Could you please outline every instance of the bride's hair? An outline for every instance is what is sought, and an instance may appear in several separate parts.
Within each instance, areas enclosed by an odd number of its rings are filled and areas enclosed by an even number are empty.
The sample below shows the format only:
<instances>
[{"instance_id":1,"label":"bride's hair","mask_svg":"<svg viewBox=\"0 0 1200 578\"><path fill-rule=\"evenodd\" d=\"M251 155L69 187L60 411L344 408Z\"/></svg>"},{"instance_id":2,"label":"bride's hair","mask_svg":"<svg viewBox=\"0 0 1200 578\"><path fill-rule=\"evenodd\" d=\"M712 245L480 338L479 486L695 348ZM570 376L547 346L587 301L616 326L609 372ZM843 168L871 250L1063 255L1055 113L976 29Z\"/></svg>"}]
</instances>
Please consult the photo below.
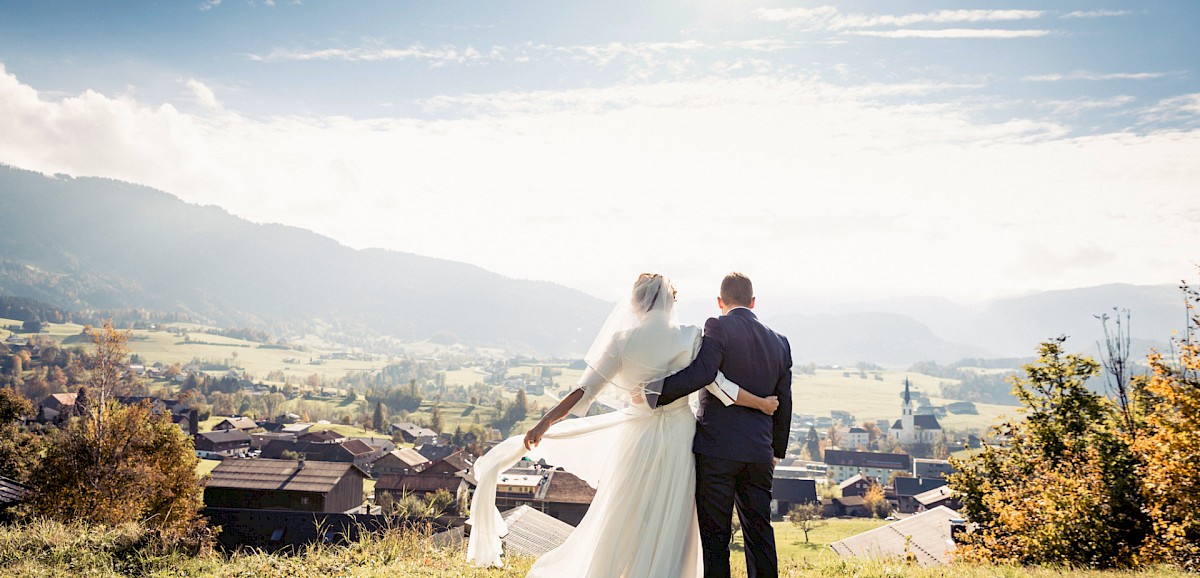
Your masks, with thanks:
<instances>
[{"instance_id":1,"label":"bride's hair","mask_svg":"<svg viewBox=\"0 0 1200 578\"><path fill-rule=\"evenodd\" d=\"M670 280L660 274L652 273L642 273L634 283L631 300L635 312L649 312L657 306L661 308L666 304L665 299L675 300L676 290Z\"/></svg>"}]
</instances>

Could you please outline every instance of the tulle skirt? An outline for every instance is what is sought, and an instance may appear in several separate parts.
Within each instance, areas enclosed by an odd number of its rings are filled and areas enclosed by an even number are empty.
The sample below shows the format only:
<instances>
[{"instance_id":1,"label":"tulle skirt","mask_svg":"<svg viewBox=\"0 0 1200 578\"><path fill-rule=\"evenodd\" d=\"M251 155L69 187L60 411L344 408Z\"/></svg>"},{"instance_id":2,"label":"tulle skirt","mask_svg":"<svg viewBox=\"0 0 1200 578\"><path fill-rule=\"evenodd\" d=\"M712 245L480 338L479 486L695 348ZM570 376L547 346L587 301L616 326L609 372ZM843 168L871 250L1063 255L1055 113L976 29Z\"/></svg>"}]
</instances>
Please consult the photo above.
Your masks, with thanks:
<instances>
[{"instance_id":1,"label":"tulle skirt","mask_svg":"<svg viewBox=\"0 0 1200 578\"><path fill-rule=\"evenodd\" d=\"M522 445L523 435L507 439L475 463L478 485L472 507L472 530L467 557L478 565L500 565L500 536L506 532L495 505L495 479L524 455L561 467L596 486L597 492L585 517L562 545L538 559L527 575L532 578L586 577L591 578L693 578L700 575L700 551L694 499L695 483L694 457L691 448L696 422L685 398L658 410L629 409L620 412L563 421L549 428L538 448L527 454Z\"/></svg>"}]
</instances>

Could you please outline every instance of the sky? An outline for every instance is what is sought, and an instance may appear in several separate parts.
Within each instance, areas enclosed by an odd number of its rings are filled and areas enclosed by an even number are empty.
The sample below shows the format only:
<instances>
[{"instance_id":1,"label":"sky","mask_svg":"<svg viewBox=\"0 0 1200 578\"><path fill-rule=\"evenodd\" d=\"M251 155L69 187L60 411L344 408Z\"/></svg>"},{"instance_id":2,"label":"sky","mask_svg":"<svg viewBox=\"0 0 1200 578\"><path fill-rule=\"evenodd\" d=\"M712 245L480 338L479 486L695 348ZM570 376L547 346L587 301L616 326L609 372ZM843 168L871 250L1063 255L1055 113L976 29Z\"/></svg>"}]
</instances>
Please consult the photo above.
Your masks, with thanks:
<instances>
[{"instance_id":1,"label":"sky","mask_svg":"<svg viewBox=\"0 0 1200 578\"><path fill-rule=\"evenodd\" d=\"M1157 284L1196 278L1200 256L1200 2L1189 0L789 2L690 0L577 2L192 0L0 2L0 163L52 174L107 177L148 185L197 204L219 206L245 219L307 228L354 248L377 247L470 263L509 277L549 281L615 300L641 271L659 271L675 279L682 297L714 295L722 274L739 269L754 278L760 300L827 302L928 295L968 302L1035 291L1114 283Z\"/></svg>"}]
</instances>

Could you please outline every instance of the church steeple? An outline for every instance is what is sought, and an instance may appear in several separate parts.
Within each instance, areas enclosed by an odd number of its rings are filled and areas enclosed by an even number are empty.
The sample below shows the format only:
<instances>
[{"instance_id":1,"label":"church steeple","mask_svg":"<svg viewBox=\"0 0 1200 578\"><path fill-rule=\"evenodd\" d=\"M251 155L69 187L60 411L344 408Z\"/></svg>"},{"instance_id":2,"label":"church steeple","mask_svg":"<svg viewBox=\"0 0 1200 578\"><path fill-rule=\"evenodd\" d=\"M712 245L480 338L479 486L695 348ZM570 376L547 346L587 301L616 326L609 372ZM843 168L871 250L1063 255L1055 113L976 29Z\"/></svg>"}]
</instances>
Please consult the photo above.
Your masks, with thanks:
<instances>
[{"instance_id":1,"label":"church steeple","mask_svg":"<svg viewBox=\"0 0 1200 578\"><path fill-rule=\"evenodd\" d=\"M914 408L913 408L911 392L911 383L906 376L903 398L900 438L904 443L916 441L917 434L915 428Z\"/></svg>"}]
</instances>

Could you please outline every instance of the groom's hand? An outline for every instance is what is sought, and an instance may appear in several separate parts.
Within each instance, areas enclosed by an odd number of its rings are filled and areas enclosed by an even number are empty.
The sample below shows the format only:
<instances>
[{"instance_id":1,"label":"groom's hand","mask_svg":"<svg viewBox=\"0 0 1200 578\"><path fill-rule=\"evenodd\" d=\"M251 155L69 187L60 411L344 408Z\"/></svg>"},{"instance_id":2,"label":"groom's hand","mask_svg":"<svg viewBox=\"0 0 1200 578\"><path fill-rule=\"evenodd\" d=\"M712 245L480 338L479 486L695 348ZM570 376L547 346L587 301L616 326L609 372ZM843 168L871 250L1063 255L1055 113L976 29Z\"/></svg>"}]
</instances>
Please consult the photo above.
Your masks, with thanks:
<instances>
[{"instance_id":1,"label":"groom's hand","mask_svg":"<svg viewBox=\"0 0 1200 578\"><path fill-rule=\"evenodd\" d=\"M778 396L766 396L760 404L759 410L770 416L774 414L779 405Z\"/></svg>"}]
</instances>

